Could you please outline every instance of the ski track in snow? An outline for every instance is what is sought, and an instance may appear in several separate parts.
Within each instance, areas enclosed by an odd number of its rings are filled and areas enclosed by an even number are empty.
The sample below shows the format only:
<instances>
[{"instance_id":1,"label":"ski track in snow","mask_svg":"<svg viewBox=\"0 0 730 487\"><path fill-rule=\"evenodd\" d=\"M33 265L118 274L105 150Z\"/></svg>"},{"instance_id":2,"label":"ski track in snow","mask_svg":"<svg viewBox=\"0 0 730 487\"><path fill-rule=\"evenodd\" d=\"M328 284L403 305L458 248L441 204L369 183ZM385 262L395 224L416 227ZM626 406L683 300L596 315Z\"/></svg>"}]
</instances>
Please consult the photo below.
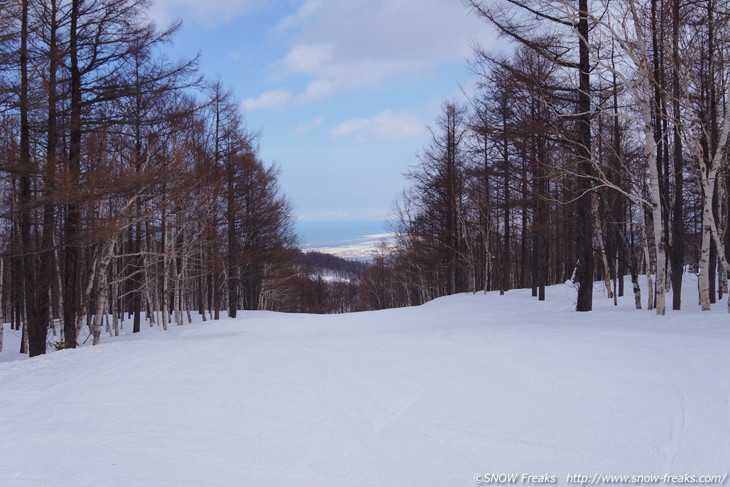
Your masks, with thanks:
<instances>
[{"instance_id":1,"label":"ski track in snow","mask_svg":"<svg viewBox=\"0 0 730 487\"><path fill-rule=\"evenodd\" d=\"M17 334L6 327L0 366L0 436L5 447L0 458L0 485L5 486L395 486L470 486L476 473L555 474L563 485L568 474L669 474L722 475L730 471L730 322L723 302L709 312L698 311L695 281L688 277L683 298L685 310L662 317L633 309L633 296L626 294L617 308L596 289L593 313L573 313L575 290L563 285L547 289L548 301L540 303L527 290L446 297L415 308L323 316L244 311L239 319L151 329L114 339L102 337L103 345L50 353L43 357L19 360Z\"/></svg>"}]
</instances>

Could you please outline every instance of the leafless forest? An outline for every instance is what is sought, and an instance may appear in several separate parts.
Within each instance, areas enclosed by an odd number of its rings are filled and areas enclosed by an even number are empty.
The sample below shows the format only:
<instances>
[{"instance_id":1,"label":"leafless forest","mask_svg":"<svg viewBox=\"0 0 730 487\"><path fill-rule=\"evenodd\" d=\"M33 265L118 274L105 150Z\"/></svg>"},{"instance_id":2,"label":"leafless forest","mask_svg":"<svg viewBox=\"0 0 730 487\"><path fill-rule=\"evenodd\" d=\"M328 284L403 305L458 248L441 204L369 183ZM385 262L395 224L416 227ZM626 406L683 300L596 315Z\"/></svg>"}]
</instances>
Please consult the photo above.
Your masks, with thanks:
<instances>
[{"instance_id":1,"label":"leafless forest","mask_svg":"<svg viewBox=\"0 0 730 487\"><path fill-rule=\"evenodd\" d=\"M118 335L121 316L132 318L135 333L145 326L179 325L198 312L204 319L217 319L223 309L234 317L237 309L270 309L301 310L295 298L299 266L290 204L278 189L277 168L264 164L257 155L257 136L245 126L237 100L220 83L201 78L194 60L170 60L160 55L160 47L173 40L178 24L160 32L144 16L148 3L140 0L27 0L2 2L0 98L2 193L2 317L25 335L29 355L45 353L49 332L58 347L72 347L89 337L97 344L103 331Z\"/></svg>"},{"instance_id":2,"label":"leafless forest","mask_svg":"<svg viewBox=\"0 0 730 487\"><path fill-rule=\"evenodd\" d=\"M410 184L398 202L398 247L376 258L378 303L384 307L417 304L448 293L532 287L533 295L544 300L545 285L570 281L578 287L577 311L591 311L595 280L606 282L600 293L603 299L625 294L622 276L631 275L636 304L665 315L666 307L697 306L680 302L683 272L700 273L699 302L704 310L727 294L728 260L728 173L727 160L730 36L728 3L723 1L641 0L596 1L592 0L465 0L464 5L507 40L514 49L504 56L476 47L471 65L477 88L467 104L444 103L442 112L431 128L432 143L423 150L408 176ZM639 289L637 274L649 274L649 289ZM666 297L670 287L675 287L671 304Z\"/></svg>"}]
</instances>

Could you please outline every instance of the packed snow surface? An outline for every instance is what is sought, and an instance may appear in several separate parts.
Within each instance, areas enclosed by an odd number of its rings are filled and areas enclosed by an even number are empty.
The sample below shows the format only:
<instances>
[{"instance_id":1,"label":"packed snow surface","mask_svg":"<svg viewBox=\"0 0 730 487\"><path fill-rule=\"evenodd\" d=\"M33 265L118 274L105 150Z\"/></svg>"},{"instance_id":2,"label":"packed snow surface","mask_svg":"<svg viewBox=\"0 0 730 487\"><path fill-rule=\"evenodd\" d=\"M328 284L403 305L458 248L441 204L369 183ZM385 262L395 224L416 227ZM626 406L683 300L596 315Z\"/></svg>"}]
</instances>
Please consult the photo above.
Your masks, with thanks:
<instances>
[{"instance_id":1,"label":"packed snow surface","mask_svg":"<svg viewBox=\"0 0 730 487\"><path fill-rule=\"evenodd\" d=\"M329 316L244 312L238 318L187 324L164 332L157 328L115 339L105 337L103 345L56 352L35 359L13 360L17 338L6 324L0 372L0 486L395 486L473 486L490 474L546 475L567 486L569 475L726 475L730 469L730 319L722 302L703 314L696 304L696 281L686 281L685 310L657 318L652 312L635 310L629 288L616 309L597 286L593 313L574 313L575 291L566 285L548 288L548 302L539 302L526 290L446 297L414 308Z\"/></svg>"}]
</instances>

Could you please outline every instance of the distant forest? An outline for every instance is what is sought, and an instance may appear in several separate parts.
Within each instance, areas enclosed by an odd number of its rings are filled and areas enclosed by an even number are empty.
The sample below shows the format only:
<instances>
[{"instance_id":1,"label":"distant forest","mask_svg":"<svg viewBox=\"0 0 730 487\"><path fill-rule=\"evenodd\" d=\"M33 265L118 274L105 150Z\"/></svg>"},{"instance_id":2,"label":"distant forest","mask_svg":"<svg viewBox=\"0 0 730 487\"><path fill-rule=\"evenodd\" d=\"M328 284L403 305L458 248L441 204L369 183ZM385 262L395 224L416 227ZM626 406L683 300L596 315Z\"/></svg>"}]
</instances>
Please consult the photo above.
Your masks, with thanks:
<instances>
[{"instance_id":1,"label":"distant forest","mask_svg":"<svg viewBox=\"0 0 730 487\"><path fill-rule=\"evenodd\" d=\"M161 55L180 25L158 30L145 16L145 0L7 0L0 11L0 251L0 314L23 334L24 353L44 354L52 339L60 349L88 339L98 344L103 333L118 334L122 316L131 319L133 333L147 326L181 325L196 313L206 321L244 308L304 312L340 312L414 305L446 294L531 287L536 298L545 300L545 286L570 280L578 289L577 311L591 311L595 280L602 281L608 298L625 293L622 276L631 275L636 304L665 314L667 289L674 288L672 307L679 310L683 272L699 272L699 302L704 310L728 293L729 197L727 145L730 128L730 10L718 0L464 0L464 6L512 44L509 54L496 54L476 46L470 63L474 83L466 104L447 101L431 128L431 144L423 148L407 176L409 184L397 203L396 245L377 249L371 266L298 251L291 206L277 184L278 168L259 159L256 133L245 125L237 100L220 82L202 78L195 59L172 60ZM649 289L639 289L637 274L649 274Z\"/></svg>"}]
</instances>

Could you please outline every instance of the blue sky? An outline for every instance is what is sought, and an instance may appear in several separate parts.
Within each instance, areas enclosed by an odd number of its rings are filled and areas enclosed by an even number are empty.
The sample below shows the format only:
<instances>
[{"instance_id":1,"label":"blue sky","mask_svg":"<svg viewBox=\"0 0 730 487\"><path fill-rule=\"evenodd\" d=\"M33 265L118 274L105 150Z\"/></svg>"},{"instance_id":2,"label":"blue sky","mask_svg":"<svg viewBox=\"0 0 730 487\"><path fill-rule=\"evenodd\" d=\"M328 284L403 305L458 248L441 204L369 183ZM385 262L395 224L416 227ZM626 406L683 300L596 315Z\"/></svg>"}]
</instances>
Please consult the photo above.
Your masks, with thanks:
<instances>
[{"instance_id":1,"label":"blue sky","mask_svg":"<svg viewBox=\"0 0 730 487\"><path fill-rule=\"evenodd\" d=\"M179 55L190 56L201 53L201 70L211 79L219 78L240 99L249 127L262 130L260 145L262 159L281 166L280 186L295 206L295 216L304 219L377 219L386 217L405 182L402 173L416 161L416 153L428 143L427 125L435 119L444 100L462 100L469 89L469 74L466 65L474 41L489 47L495 43L487 25L469 14L460 0L153 0L151 16L161 24L177 18L184 20L174 48Z\"/></svg>"}]
</instances>

